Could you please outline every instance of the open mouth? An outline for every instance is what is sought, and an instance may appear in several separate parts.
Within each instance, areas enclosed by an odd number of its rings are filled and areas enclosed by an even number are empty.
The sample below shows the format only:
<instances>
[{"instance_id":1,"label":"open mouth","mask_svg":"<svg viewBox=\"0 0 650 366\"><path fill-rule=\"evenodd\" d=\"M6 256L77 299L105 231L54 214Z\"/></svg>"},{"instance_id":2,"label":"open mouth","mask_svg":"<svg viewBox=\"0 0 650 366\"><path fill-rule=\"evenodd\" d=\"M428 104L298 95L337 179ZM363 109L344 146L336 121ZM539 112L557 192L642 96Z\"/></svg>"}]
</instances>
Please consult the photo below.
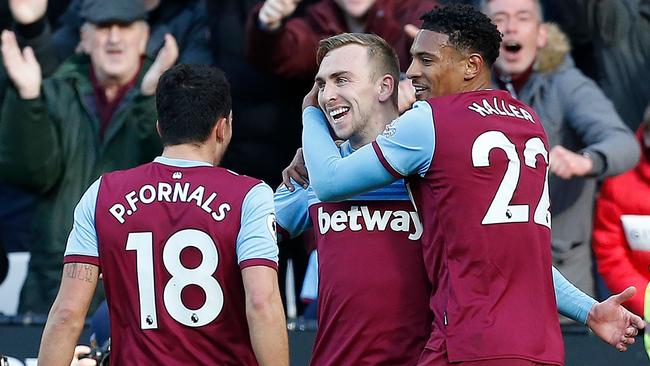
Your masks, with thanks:
<instances>
[{"instance_id":1,"label":"open mouth","mask_svg":"<svg viewBox=\"0 0 650 366\"><path fill-rule=\"evenodd\" d=\"M350 109L349 107L340 107L329 111L329 114L335 122L347 115Z\"/></svg>"},{"instance_id":2,"label":"open mouth","mask_svg":"<svg viewBox=\"0 0 650 366\"><path fill-rule=\"evenodd\" d=\"M519 42L515 41L505 41L504 44L504 48L507 52L516 53L520 51L522 47L522 46Z\"/></svg>"},{"instance_id":3,"label":"open mouth","mask_svg":"<svg viewBox=\"0 0 650 366\"><path fill-rule=\"evenodd\" d=\"M428 89L427 87L419 84L413 83L413 86L415 90L415 95L418 96L424 94Z\"/></svg>"}]
</instances>

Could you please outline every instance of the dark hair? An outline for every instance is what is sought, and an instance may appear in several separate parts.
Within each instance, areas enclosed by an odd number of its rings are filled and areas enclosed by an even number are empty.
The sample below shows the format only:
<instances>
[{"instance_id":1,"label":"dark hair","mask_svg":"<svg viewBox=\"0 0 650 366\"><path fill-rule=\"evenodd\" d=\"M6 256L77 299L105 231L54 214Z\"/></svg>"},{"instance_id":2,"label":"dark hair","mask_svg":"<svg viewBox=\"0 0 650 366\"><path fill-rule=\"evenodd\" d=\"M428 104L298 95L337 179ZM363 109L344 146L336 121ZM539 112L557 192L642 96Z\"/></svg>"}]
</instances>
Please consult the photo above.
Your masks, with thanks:
<instances>
[{"instance_id":1,"label":"dark hair","mask_svg":"<svg viewBox=\"0 0 650 366\"><path fill-rule=\"evenodd\" d=\"M448 36L450 45L462 52L476 52L483 56L486 62L488 67L491 67L499 55L499 50L502 37L495 24L491 22L490 18L471 5L450 5L445 7L436 8L428 12L421 17L423 21L422 29L444 34Z\"/></svg>"},{"instance_id":2,"label":"dark hair","mask_svg":"<svg viewBox=\"0 0 650 366\"><path fill-rule=\"evenodd\" d=\"M172 67L161 76L156 91L156 106L162 143L166 146L188 143L201 143L207 140L211 130L219 119L230 116L232 105L229 84L223 72L217 68L206 65L192 64L183 64Z\"/></svg>"}]
</instances>

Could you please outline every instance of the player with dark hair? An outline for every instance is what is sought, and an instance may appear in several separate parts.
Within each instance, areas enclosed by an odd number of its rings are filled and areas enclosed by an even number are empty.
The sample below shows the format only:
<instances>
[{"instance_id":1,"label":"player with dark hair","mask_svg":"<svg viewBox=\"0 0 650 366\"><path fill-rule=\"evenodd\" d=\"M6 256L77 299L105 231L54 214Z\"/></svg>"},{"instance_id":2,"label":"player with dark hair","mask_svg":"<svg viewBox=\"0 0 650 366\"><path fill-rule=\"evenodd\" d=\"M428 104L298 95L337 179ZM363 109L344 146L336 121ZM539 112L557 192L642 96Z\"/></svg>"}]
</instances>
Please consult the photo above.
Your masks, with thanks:
<instances>
[{"instance_id":1,"label":"player with dark hair","mask_svg":"<svg viewBox=\"0 0 650 366\"><path fill-rule=\"evenodd\" d=\"M150 163L128 170L104 174L86 192L75 209L74 223L65 254L62 284L46 324L39 353L39 365L69 365L76 340L83 326L85 316L101 271L109 307L112 341L111 364L194 365L288 365L286 325L277 282L277 248L272 190L263 182L216 167L225 152L232 134L231 100L228 82L221 71L205 65L180 65L170 69L161 78L156 91L159 132L164 146L163 154Z\"/></svg>"},{"instance_id":2,"label":"player with dark hair","mask_svg":"<svg viewBox=\"0 0 650 366\"><path fill-rule=\"evenodd\" d=\"M548 143L544 130L532 109L512 98L507 92L490 90L491 66L498 54L500 33L487 17L472 7L450 6L428 12L411 48L413 61L407 73L415 88L418 101L412 109L390 123L376 141L343 158L329 136L324 114L316 106L326 110L327 101L317 87L305 98L303 144L311 185L320 200L340 200L387 184L405 177L424 228L422 243L427 271L433 286L430 307L434 314L431 336L419 361L419 365L442 365L465 363L469 365L560 365L564 363L562 339L557 318L551 266L548 188ZM615 321L616 342L630 343L643 322L627 313ZM605 305L619 315L617 299L584 310L589 312Z\"/></svg>"}]
</instances>

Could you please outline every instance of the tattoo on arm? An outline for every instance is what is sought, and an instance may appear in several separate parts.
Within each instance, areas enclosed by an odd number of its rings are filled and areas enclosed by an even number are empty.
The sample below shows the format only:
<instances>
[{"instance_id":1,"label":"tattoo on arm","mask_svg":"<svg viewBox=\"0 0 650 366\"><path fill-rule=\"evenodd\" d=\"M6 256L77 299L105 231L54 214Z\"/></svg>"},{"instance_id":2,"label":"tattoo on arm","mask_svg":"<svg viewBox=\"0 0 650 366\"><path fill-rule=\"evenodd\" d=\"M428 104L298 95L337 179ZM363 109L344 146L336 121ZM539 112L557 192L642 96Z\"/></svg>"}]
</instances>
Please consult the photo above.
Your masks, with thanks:
<instances>
[{"instance_id":1,"label":"tattoo on arm","mask_svg":"<svg viewBox=\"0 0 650 366\"><path fill-rule=\"evenodd\" d=\"M94 283L95 282L93 270L93 266L86 264L76 263L72 263L65 267L65 276L68 278L76 279L90 283Z\"/></svg>"}]
</instances>

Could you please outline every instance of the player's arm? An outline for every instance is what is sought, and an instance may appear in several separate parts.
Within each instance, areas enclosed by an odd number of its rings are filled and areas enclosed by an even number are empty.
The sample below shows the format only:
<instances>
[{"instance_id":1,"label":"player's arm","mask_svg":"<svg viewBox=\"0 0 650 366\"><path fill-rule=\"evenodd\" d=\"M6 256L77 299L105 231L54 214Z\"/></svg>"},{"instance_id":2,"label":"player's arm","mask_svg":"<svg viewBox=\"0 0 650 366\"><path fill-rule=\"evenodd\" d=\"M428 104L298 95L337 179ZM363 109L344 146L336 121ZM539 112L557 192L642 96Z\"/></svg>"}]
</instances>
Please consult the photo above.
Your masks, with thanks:
<instances>
[{"instance_id":1,"label":"player's arm","mask_svg":"<svg viewBox=\"0 0 650 366\"><path fill-rule=\"evenodd\" d=\"M277 273L278 251L275 228L275 217L273 201L273 191L265 184L259 184L251 189L245 198L242 207L241 227L237 240L237 257L241 269L246 299L246 312L249 328L251 343L259 365L288 365L288 343L286 327L286 320L279 292Z\"/></svg>"},{"instance_id":2,"label":"player's arm","mask_svg":"<svg viewBox=\"0 0 650 366\"><path fill-rule=\"evenodd\" d=\"M428 169L433 155L434 143L433 123L430 105L425 102L416 102L413 107L399 118L399 122L391 123L383 134L378 137L376 141L359 149L355 153L343 158L330 136L324 114L316 107L307 107L303 112L303 146L305 159L310 176L310 182L319 199L325 201L340 200L384 186L398 179L414 174L424 175Z\"/></svg>"},{"instance_id":3,"label":"player's arm","mask_svg":"<svg viewBox=\"0 0 650 366\"><path fill-rule=\"evenodd\" d=\"M285 316L280 297L277 278L277 272L273 268L262 266L253 266L242 269L242 275L246 296L246 311L251 341L257 361L261 366L272 365L288 365L288 345Z\"/></svg>"},{"instance_id":4,"label":"player's arm","mask_svg":"<svg viewBox=\"0 0 650 366\"><path fill-rule=\"evenodd\" d=\"M38 357L38 364L42 366L69 366L72 359L75 347L84 325L86 315L89 307L97 284L99 273L99 266L83 263L68 263L64 265L62 281L58 294L50 311L41 341Z\"/></svg>"},{"instance_id":5,"label":"player's arm","mask_svg":"<svg viewBox=\"0 0 650 366\"><path fill-rule=\"evenodd\" d=\"M281 185L276 191L274 195L274 202L276 214L277 226L277 237L279 242L293 238L299 235L310 227L311 221L309 216L308 197L308 191L296 183L292 192L285 185Z\"/></svg>"},{"instance_id":6,"label":"player's arm","mask_svg":"<svg viewBox=\"0 0 650 366\"><path fill-rule=\"evenodd\" d=\"M73 228L69 236L65 252L62 282L57 296L48 316L47 322L42 337L38 360L40 365L69 365L73 357L75 346L84 324L85 318L97 284L99 273L99 266L97 239L95 227L95 209L100 182L99 178L85 193L75 209Z\"/></svg>"}]
</instances>

